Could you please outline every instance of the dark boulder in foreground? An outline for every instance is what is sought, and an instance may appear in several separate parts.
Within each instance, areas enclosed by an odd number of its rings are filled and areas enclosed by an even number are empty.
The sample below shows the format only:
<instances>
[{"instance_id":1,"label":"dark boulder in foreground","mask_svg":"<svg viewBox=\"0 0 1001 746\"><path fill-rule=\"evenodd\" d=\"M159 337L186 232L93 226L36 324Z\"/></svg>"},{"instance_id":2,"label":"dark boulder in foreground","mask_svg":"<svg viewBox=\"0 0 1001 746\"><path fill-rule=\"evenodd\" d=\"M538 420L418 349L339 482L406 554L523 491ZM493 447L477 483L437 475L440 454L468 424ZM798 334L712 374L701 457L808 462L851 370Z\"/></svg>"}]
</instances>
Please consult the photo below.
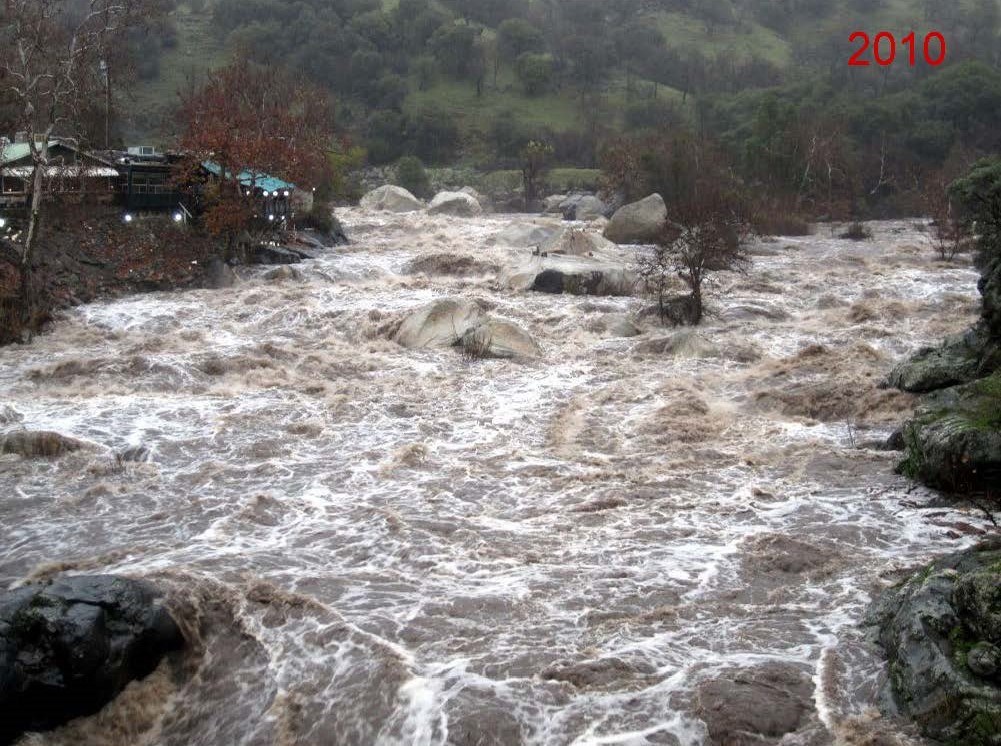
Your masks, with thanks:
<instances>
[{"instance_id":1,"label":"dark boulder in foreground","mask_svg":"<svg viewBox=\"0 0 1001 746\"><path fill-rule=\"evenodd\" d=\"M0 595L0 744L10 743L23 732L52 729L72 719L97 712L132 680L141 679L153 671L167 652L182 647L183 639L179 628L159 600L157 591L148 583L112 576L67 576L45 585L30 585Z\"/></svg>"},{"instance_id":2,"label":"dark boulder in foreground","mask_svg":"<svg viewBox=\"0 0 1001 746\"><path fill-rule=\"evenodd\" d=\"M995 746L1001 742L1001 539L994 539L971 550L943 557L899 585L884 592L869 611L869 622L889 661L889 683L894 703L901 713L915 720L925 735L948 744L968 746Z\"/></svg>"}]
</instances>

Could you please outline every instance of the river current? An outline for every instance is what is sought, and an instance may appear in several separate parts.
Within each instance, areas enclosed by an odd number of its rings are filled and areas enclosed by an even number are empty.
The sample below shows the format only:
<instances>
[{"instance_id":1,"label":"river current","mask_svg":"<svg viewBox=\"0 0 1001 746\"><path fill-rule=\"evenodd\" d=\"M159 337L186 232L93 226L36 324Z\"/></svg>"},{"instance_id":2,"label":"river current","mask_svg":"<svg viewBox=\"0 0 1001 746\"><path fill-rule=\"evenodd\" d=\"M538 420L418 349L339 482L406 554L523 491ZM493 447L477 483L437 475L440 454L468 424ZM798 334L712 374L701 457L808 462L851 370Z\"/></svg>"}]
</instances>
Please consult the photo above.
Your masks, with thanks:
<instances>
[{"instance_id":1,"label":"river current","mask_svg":"<svg viewBox=\"0 0 1001 746\"><path fill-rule=\"evenodd\" d=\"M22 420L0 426L53 430L92 445L53 461L0 456L0 581L6 587L59 572L115 573L146 578L162 587L191 644L189 652L129 689L102 712L26 744L378 744L408 746L722 744L720 718L751 718L774 705L768 690L805 689L791 729L760 741L785 745L921 743L901 724L876 715L883 666L859 627L871 596L909 567L972 542L986 525L977 512L949 504L892 472L899 455L876 449L914 405L910 396L877 386L896 361L970 324L977 312L976 274L970 266L937 263L921 226L908 222L878 223L871 242L841 241L823 226L815 236L758 242L749 272L721 275L711 317L695 332L661 328L637 299L515 293L498 281L497 267L530 252L498 245L496 234L525 216L459 218L344 211L340 215L353 242L285 272L245 268L236 288L148 294L76 307L29 345L0 348L0 397ZM405 314L445 296L468 299L529 331L545 351L538 361L474 360L451 349L406 350L391 340ZM463 275L411 273L412 259L437 254L468 258ZM604 331L622 314L640 315L641 336L620 339Z\"/></svg>"}]
</instances>

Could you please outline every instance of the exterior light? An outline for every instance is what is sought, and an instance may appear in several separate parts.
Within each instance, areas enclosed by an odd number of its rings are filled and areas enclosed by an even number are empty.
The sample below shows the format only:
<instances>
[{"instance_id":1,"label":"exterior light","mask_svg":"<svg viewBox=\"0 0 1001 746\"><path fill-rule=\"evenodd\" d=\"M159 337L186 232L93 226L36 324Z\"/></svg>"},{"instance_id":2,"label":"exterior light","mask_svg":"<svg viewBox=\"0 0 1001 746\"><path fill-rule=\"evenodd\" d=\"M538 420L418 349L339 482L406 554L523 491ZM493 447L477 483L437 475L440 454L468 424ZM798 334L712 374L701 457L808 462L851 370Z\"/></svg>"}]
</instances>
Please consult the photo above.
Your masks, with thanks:
<instances>
[{"instance_id":1,"label":"exterior light","mask_svg":"<svg viewBox=\"0 0 1001 746\"><path fill-rule=\"evenodd\" d=\"M0 217L0 229L5 228L7 223L6 218Z\"/></svg>"},{"instance_id":2,"label":"exterior light","mask_svg":"<svg viewBox=\"0 0 1001 746\"><path fill-rule=\"evenodd\" d=\"M134 219L133 215L129 213L126 213L123 218L125 223L132 223Z\"/></svg>"},{"instance_id":3,"label":"exterior light","mask_svg":"<svg viewBox=\"0 0 1001 746\"><path fill-rule=\"evenodd\" d=\"M272 214L271 213L268 217L268 220L272 222L275 220L275 216Z\"/></svg>"},{"instance_id":4,"label":"exterior light","mask_svg":"<svg viewBox=\"0 0 1001 746\"><path fill-rule=\"evenodd\" d=\"M284 196L287 197L291 196L290 195L290 192L287 190L284 191Z\"/></svg>"},{"instance_id":5,"label":"exterior light","mask_svg":"<svg viewBox=\"0 0 1001 746\"><path fill-rule=\"evenodd\" d=\"M181 223L183 220L183 214L180 212L176 212L173 216L173 221L176 223Z\"/></svg>"}]
</instances>

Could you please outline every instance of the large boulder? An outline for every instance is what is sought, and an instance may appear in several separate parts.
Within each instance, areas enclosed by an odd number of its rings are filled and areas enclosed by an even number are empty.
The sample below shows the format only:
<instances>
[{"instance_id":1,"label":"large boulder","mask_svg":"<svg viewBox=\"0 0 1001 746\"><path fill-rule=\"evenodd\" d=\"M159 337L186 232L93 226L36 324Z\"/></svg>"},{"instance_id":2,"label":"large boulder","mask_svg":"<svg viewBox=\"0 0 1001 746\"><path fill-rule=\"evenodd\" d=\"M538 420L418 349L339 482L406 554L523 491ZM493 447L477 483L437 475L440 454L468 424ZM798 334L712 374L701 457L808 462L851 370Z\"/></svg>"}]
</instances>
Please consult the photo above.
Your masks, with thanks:
<instances>
[{"instance_id":1,"label":"large boulder","mask_svg":"<svg viewBox=\"0 0 1001 746\"><path fill-rule=\"evenodd\" d=\"M569 256L595 256L600 257L615 249L615 245L597 233L577 228L567 228L560 233L552 236L540 246L540 251L544 253L557 254Z\"/></svg>"},{"instance_id":2,"label":"large boulder","mask_svg":"<svg viewBox=\"0 0 1001 746\"><path fill-rule=\"evenodd\" d=\"M518 263L505 268L501 274L501 281L513 289L520 291L528 290L553 294L591 295L602 296L627 296L633 294L638 284L636 273L617 262L589 257L576 257L557 255L528 257Z\"/></svg>"},{"instance_id":3,"label":"large boulder","mask_svg":"<svg viewBox=\"0 0 1001 746\"><path fill-rule=\"evenodd\" d=\"M8 743L26 731L48 730L77 717L96 713L131 681L145 677L155 669L165 654L184 645L178 626L160 602L157 591L145 582L110 576L75 576L61 578L47 585L30 585L0 595L0 713L0 743Z\"/></svg>"},{"instance_id":4,"label":"large boulder","mask_svg":"<svg viewBox=\"0 0 1001 746\"><path fill-rule=\"evenodd\" d=\"M604 217L609 207L600 199L593 195L573 195L562 202L558 207L565 220L589 221Z\"/></svg>"},{"instance_id":5,"label":"large boulder","mask_svg":"<svg viewBox=\"0 0 1001 746\"><path fill-rule=\"evenodd\" d=\"M432 214L443 214L457 216L470 217L482 214L482 207L475 197L465 192L446 192L438 192L429 205L428 212Z\"/></svg>"},{"instance_id":6,"label":"large boulder","mask_svg":"<svg viewBox=\"0 0 1001 746\"><path fill-rule=\"evenodd\" d=\"M546 197L543 202L543 212L548 213L562 213L562 204L567 201L568 196L564 194L557 194Z\"/></svg>"},{"instance_id":7,"label":"large boulder","mask_svg":"<svg viewBox=\"0 0 1001 746\"><path fill-rule=\"evenodd\" d=\"M477 326L485 318L482 309L476 304L470 301L454 299L444 299L433 303L411 314L403 323L395 337L395 341L402 346L413 349L433 347L446 347L456 345L469 330Z\"/></svg>"},{"instance_id":8,"label":"large boulder","mask_svg":"<svg viewBox=\"0 0 1001 746\"><path fill-rule=\"evenodd\" d=\"M638 202L627 204L615 212L605 230L604 234L607 239L619 244L641 244L654 242L663 230L668 216L666 205L660 194L653 194Z\"/></svg>"},{"instance_id":9,"label":"large boulder","mask_svg":"<svg viewBox=\"0 0 1001 746\"><path fill-rule=\"evenodd\" d=\"M510 225L496 235L493 240L497 245L519 248L538 248L550 241L553 237L561 234L563 229L559 224L539 222L541 223L518 223Z\"/></svg>"},{"instance_id":10,"label":"large boulder","mask_svg":"<svg viewBox=\"0 0 1001 746\"><path fill-rule=\"evenodd\" d=\"M904 425L903 438L907 456L898 469L906 475L939 489L957 493L993 492L1001 482L1001 371L987 378L967 384L938 391L925 398L913 419Z\"/></svg>"},{"instance_id":11,"label":"large boulder","mask_svg":"<svg viewBox=\"0 0 1001 746\"><path fill-rule=\"evenodd\" d=\"M914 719L925 735L940 742L968 746L997 746L1001 729L1001 672L997 645L1001 644L1001 540L996 538L973 549L943 557L899 585L884 592L871 607L867 619L874 638L884 650L889 662L889 685L891 697L902 714Z\"/></svg>"},{"instance_id":12,"label":"large boulder","mask_svg":"<svg viewBox=\"0 0 1001 746\"><path fill-rule=\"evenodd\" d=\"M461 337L460 344L465 352L474 357L515 358L535 358L542 356L542 350L532 337L525 331L513 323L497 320L485 320L469 330Z\"/></svg>"},{"instance_id":13,"label":"large boulder","mask_svg":"<svg viewBox=\"0 0 1001 746\"><path fill-rule=\"evenodd\" d=\"M385 185L372 190L361 198L360 205L363 209L378 211L386 211L396 213L405 213L418 211L424 208L423 203L406 189L393 185Z\"/></svg>"}]
</instances>

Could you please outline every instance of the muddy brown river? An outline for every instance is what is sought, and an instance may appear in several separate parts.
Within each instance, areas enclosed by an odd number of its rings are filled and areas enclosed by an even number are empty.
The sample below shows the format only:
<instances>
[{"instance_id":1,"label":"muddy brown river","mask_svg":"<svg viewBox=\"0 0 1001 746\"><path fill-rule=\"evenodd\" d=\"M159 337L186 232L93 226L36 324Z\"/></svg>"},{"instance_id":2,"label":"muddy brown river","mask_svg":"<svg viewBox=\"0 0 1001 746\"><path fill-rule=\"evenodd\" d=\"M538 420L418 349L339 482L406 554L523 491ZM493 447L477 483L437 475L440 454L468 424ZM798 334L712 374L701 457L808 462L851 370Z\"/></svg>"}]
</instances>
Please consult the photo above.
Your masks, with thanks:
<instances>
[{"instance_id":1,"label":"muddy brown river","mask_svg":"<svg viewBox=\"0 0 1001 746\"><path fill-rule=\"evenodd\" d=\"M59 572L106 572L148 578L163 588L191 643L188 653L129 689L101 713L26 744L373 744L421 746L780 743L784 746L921 743L902 724L876 714L882 666L859 625L872 594L918 562L971 543L985 525L980 516L892 474L898 455L876 449L914 404L909 396L877 387L892 365L912 351L969 325L977 313L976 274L970 266L938 264L924 234L912 222L878 223L871 242L840 241L824 226L812 237L759 242L748 274L723 274L711 317L696 332L660 328L638 299L515 293L500 282L495 268L529 251L501 246L494 237L522 215L468 219L344 211L341 216L354 243L283 272L247 268L235 289L152 294L83 306L67 313L31 345L0 349L0 395L12 414L2 426L52 430L88 441L90 448L52 461L0 456L0 581L6 587ZM451 349L406 350L391 339L406 314L444 297L465 298L529 331L545 351L538 361L473 360ZM411 259L441 253L473 258L465 276L408 274ZM642 335L623 339L608 332L622 313L638 317Z\"/></svg>"}]
</instances>

